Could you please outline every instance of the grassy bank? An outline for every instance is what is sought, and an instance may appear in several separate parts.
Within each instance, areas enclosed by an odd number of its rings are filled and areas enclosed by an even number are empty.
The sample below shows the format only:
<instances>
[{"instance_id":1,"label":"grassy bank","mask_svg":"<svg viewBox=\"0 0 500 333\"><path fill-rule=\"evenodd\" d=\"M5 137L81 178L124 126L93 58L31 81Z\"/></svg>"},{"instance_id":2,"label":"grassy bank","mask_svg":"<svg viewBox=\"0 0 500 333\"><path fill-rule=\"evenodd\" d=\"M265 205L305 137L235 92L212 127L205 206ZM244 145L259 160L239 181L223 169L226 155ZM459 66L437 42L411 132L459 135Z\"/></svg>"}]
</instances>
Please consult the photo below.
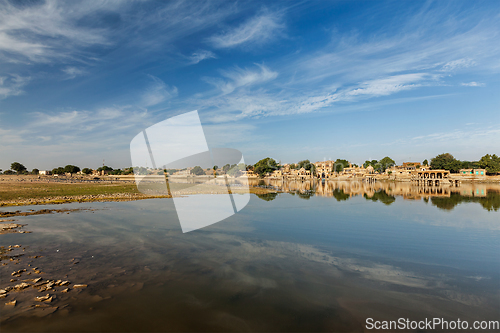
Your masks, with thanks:
<instances>
[{"instance_id":1,"label":"grassy bank","mask_svg":"<svg viewBox=\"0 0 500 333\"><path fill-rule=\"evenodd\" d=\"M138 191L135 182L122 182L110 181L84 182L73 179L69 179L64 181L47 178L38 179L36 176L4 176L0 178L0 206L16 206L50 204L59 204L73 202L116 201L122 201L139 200L153 198L168 198L167 193L158 193L144 194ZM227 193L225 186L221 186L209 184L193 187L193 184L177 184L171 184L171 189L174 196L181 195L209 193L213 194L222 193ZM250 193L263 194L271 191L263 188L250 188ZM237 193L242 190L237 189L233 192Z\"/></svg>"}]
</instances>

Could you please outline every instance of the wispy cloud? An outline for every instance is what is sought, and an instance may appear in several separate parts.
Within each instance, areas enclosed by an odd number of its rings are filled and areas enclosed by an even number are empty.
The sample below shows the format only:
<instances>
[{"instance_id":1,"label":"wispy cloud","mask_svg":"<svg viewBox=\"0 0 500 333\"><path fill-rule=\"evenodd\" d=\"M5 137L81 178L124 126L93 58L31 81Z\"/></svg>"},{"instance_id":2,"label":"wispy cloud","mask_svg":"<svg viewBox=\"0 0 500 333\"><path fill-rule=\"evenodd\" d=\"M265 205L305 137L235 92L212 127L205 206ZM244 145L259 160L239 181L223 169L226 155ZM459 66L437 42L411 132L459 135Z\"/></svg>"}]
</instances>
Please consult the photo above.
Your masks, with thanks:
<instances>
[{"instance_id":1,"label":"wispy cloud","mask_svg":"<svg viewBox=\"0 0 500 333\"><path fill-rule=\"evenodd\" d=\"M442 69L445 71L451 71L462 68L467 68L475 65L476 63L475 61L469 58L464 58L456 60L450 61L445 64Z\"/></svg>"},{"instance_id":2,"label":"wispy cloud","mask_svg":"<svg viewBox=\"0 0 500 333\"><path fill-rule=\"evenodd\" d=\"M62 69L63 73L65 73L66 74L65 79L73 79L77 77L78 76L86 74L86 71L76 67L70 66L67 67Z\"/></svg>"},{"instance_id":3,"label":"wispy cloud","mask_svg":"<svg viewBox=\"0 0 500 333\"><path fill-rule=\"evenodd\" d=\"M455 11L437 6L437 10L427 6L417 15L410 12L394 22L399 29L372 31L368 37L360 35L356 32L332 35L332 40L321 48L309 51L301 50L286 57L286 61L278 62L272 65L273 71L280 74L251 91L245 82L252 82L252 76L235 71L230 75L222 71L220 78L204 79L222 91L223 95L193 102L198 109L211 113L214 121L234 121L249 117L288 115L321 111L335 112L335 105L358 102L379 97L390 96L409 90L422 92L422 87L438 87L463 85L481 87L481 83L475 82L465 83L457 82L455 76L468 73L472 70L478 75L489 75L493 72L498 72L498 55L500 51L500 30L497 17L486 16L473 13L464 19ZM231 37L234 31L244 31L243 25L226 36ZM236 89L243 86L247 89ZM443 14L448 18L443 20Z\"/></svg>"},{"instance_id":4,"label":"wispy cloud","mask_svg":"<svg viewBox=\"0 0 500 333\"><path fill-rule=\"evenodd\" d=\"M473 82L464 83L460 84L463 86L476 87L480 87L484 86L484 83L477 82L471 81Z\"/></svg>"},{"instance_id":5,"label":"wispy cloud","mask_svg":"<svg viewBox=\"0 0 500 333\"><path fill-rule=\"evenodd\" d=\"M189 57L190 61L190 64L196 64L204 60L212 58L217 58L215 54L213 52L206 50L199 50L195 52Z\"/></svg>"},{"instance_id":6,"label":"wispy cloud","mask_svg":"<svg viewBox=\"0 0 500 333\"><path fill-rule=\"evenodd\" d=\"M11 74L7 76L0 76L0 100L9 96L15 96L20 95L24 93L23 88L31 79L30 77L23 77L19 75L15 74Z\"/></svg>"},{"instance_id":7,"label":"wispy cloud","mask_svg":"<svg viewBox=\"0 0 500 333\"><path fill-rule=\"evenodd\" d=\"M242 82L259 82L258 78L253 80L253 75L243 75L241 80L238 75L233 75L233 81L221 83L218 87L223 91L223 95L201 100L196 107L207 111L211 116L210 120L217 122L234 121L249 118L310 113L341 103L357 101L394 94L403 91L417 88L434 80L434 76L424 73L413 73L391 76L386 78L367 81L345 87L333 88L328 88L314 92L299 93L292 91L268 92L262 89L234 91L237 82L241 82L239 86L245 86ZM276 77L277 75L268 74L264 77Z\"/></svg>"},{"instance_id":8,"label":"wispy cloud","mask_svg":"<svg viewBox=\"0 0 500 333\"><path fill-rule=\"evenodd\" d=\"M151 75L148 76L154 81L146 90L142 95L141 100L141 104L145 107L156 105L174 97L178 96L178 91L177 87L170 87L167 85L160 79Z\"/></svg>"},{"instance_id":9,"label":"wispy cloud","mask_svg":"<svg viewBox=\"0 0 500 333\"><path fill-rule=\"evenodd\" d=\"M20 3L14 4L8 1L3 1L0 5L0 52L4 59L11 61L45 62L52 58L59 58L69 56L77 47L108 43L106 29L76 23L83 23L82 19L100 11L117 7L116 3L99 4L82 2L76 3L57 2L49 0L44 2L25 4Z\"/></svg>"},{"instance_id":10,"label":"wispy cloud","mask_svg":"<svg viewBox=\"0 0 500 333\"><path fill-rule=\"evenodd\" d=\"M239 68L238 67L232 70L221 70L221 74L224 79L216 78L205 78L205 81L217 87L224 94L228 94L240 87L246 87L262 83L276 79L278 75L278 72L270 70L267 66L256 64L257 69Z\"/></svg>"},{"instance_id":11,"label":"wispy cloud","mask_svg":"<svg viewBox=\"0 0 500 333\"><path fill-rule=\"evenodd\" d=\"M231 28L208 39L216 48L231 48L242 45L258 45L266 43L274 39L278 35L282 34L285 27L280 14L268 12L264 12L248 20L235 28Z\"/></svg>"}]
</instances>

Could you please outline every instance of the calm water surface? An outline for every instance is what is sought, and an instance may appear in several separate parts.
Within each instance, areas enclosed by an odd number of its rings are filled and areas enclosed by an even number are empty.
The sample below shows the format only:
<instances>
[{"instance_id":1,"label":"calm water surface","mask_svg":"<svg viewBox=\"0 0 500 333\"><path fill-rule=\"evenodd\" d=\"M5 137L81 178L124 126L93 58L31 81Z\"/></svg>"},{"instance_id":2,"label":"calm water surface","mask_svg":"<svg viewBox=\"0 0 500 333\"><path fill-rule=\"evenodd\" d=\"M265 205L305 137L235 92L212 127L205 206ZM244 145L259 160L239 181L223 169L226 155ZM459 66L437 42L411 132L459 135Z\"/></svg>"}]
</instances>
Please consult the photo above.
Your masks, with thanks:
<instances>
[{"instance_id":1,"label":"calm water surface","mask_svg":"<svg viewBox=\"0 0 500 333\"><path fill-rule=\"evenodd\" d=\"M38 266L44 279L67 279L74 283L88 284L87 288L61 293L57 287L48 312L31 306L35 304L30 290L10 294L0 303L2 331L344 331L363 331L368 316L377 320L396 320L401 317L416 320L438 317L450 320L499 320L500 308L500 195L497 189L486 188L486 193L469 194L467 186L454 193L410 195L383 188L357 193L337 184L328 188L291 188L288 193L253 195L249 204L239 213L221 222L183 235L171 200L161 199L116 203L73 204L48 208L90 208L69 214L53 214L15 218L33 233L0 235L1 246L19 244L26 248L18 264L2 259L2 287L15 284L9 282L13 270ZM16 298L20 302L14 307L4 306L4 302Z\"/></svg>"}]
</instances>

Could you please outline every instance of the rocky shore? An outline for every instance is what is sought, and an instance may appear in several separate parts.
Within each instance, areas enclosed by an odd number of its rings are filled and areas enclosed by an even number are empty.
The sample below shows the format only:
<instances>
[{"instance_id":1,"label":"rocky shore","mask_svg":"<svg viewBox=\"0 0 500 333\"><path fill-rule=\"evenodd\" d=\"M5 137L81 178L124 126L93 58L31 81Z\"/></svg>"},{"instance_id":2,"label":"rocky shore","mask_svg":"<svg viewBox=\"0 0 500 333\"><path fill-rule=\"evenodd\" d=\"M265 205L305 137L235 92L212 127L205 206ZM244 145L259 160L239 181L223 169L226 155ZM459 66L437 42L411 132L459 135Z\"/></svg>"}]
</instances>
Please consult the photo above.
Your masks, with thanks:
<instances>
[{"instance_id":1,"label":"rocky shore","mask_svg":"<svg viewBox=\"0 0 500 333\"><path fill-rule=\"evenodd\" d=\"M161 196L151 195L147 195L140 193L113 193L115 194L104 195L106 194L92 195L61 196L50 197L34 198L21 199L4 201L0 201L0 207L7 206L15 206L38 205L61 204L76 202L98 202L121 201L130 201L157 198L167 198L171 197L167 195Z\"/></svg>"}]
</instances>

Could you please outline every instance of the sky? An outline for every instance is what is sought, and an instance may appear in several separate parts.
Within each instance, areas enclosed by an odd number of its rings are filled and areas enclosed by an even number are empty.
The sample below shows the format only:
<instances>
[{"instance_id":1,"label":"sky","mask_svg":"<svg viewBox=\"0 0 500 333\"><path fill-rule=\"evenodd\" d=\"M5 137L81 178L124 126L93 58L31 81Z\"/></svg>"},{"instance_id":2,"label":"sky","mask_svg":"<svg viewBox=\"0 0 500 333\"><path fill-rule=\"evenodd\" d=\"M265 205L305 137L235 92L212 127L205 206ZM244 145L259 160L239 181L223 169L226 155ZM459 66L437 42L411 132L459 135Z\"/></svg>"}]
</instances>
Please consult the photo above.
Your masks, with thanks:
<instances>
[{"instance_id":1,"label":"sky","mask_svg":"<svg viewBox=\"0 0 500 333\"><path fill-rule=\"evenodd\" d=\"M12 1L0 0L0 169L7 170L14 161L21 162L29 169L50 169L68 164L96 168L104 163L114 168L131 167L130 142L141 130L177 115L198 110L209 148L226 147L240 150L249 164L269 156L285 164L305 159L320 161L341 158L358 164L390 155L396 162L419 161L447 152L462 160L476 160L488 153L500 153L500 1L262 1Z\"/></svg>"}]
</instances>

